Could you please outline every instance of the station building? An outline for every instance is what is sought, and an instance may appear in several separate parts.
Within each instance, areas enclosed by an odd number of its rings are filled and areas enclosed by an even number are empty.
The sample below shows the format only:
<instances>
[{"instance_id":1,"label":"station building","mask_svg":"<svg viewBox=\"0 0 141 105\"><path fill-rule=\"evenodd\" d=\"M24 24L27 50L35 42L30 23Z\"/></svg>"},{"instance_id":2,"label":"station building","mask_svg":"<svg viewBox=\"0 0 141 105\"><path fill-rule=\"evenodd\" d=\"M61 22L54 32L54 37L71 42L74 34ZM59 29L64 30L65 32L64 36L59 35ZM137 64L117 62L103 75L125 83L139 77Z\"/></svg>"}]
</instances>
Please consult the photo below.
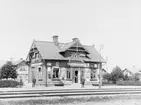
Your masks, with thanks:
<instances>
[{"instance_id":1,"label":"station building","mask_svg":"<svg viewBox=\"0 0 141 105\"><path fill-rule=\"evenodd\" d=\"M28 76L29 80L30 84L31 83L33 78L36 78L36 84L41 85L47 85L45 86L55 85L60 83L60 81L64 83L65 85L77 83L81 83L81 79L83 75L85 79L85 84L91 84L99 81L99 75L98 77L99 67L105 62L104 60L98 52L94 46L85 45L81 44L80 40L77 38L72 38L74 39L70 42L66 43L60 43L58 40L58 36L53 36L53 40L52 42L44 41L36 41L34 40L32 44L26 60L29 66Z\"/></svg>"}]
</instances>

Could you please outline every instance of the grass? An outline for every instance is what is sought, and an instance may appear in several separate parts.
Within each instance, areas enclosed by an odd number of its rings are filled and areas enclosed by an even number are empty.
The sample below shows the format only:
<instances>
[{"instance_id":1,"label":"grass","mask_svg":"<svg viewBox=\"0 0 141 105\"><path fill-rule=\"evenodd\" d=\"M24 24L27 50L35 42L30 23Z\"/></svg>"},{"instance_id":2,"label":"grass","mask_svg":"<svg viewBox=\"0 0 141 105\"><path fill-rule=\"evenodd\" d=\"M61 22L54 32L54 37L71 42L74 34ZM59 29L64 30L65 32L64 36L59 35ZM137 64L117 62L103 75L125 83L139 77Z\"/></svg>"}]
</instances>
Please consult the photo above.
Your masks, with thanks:
<instances>
[{"instance_id":1,"label":"grass","mask_svg":"<svg viewBox=\"0 0 141 105\"><path fill-rule=\"evenodd\" d=\"M23 100L25 99L18 100L14 99L16 100L4 100L6 101L0 100L0 105L56 105L61 104L59 105L65 104L63 105L69 104L73 104L75 105L77 102L77 104L81 103L92 102L96 103L99 102L103 102L116 100L123 99L129 99L136 98L140 99L141 98L141 94L139 97L139 95L135 96L132 95L128 96L122 95L118 96L119 95L115 96L88 96L78 97L79 96L72 97L67 97L51 98L52 99L47 98L41 99L43 98L31 99L27 99Z\"/></svg>"},{"instance_id":2,"label":"grass","mask_svg":"<svg viewBox=\"0 0 141 105\"><path fill-rule=\"evenodd\" d=\"M132 80L124 81L120 80L122 81L117 81L117 83L115 84L122 86L141 86L141 81L136 81Z\"/></svg>"}]
</instances>

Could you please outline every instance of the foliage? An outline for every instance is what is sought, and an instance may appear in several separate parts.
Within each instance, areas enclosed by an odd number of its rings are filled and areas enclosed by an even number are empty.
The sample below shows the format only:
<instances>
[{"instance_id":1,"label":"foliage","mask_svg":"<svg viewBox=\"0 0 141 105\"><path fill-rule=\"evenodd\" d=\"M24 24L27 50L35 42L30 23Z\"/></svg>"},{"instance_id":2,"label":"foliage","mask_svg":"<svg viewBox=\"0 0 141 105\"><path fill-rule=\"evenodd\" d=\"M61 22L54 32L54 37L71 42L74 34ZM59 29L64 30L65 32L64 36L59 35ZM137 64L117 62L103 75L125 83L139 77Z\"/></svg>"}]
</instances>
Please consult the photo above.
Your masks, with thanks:
<instances>
[{"instance_id":1,"label":"foliage","mask_svg":"<svg viewBox=\"0 0 141 105\"><path fill-rule=\"evenodd\" d=\"M110 85L111 86L112 85L116 85L112 83L114 82L110 81L104 81L103 79L102 84L102 85L106 86L104 85Z\"/></svg>"},{"instance_id":2,"label":"foliage","mask_svg":"<svg viewBox=\"0 0 141 105\"><path fill-rule=\"evenodd\" d=\"M123 80L125 81L133 79L132 78L132 77L127 75L123 75Z\"/></svg>"},{"instance_id":3,"label":"foliage","mask_svg":"<svg viewBox=\"0 0 141 105\"><path fill-rule=\"evenodd\" d=\"M117 85L128 86L141 86L141 81L130 80L124 81L125 80L121 80L116 82Z\"/></svg>"},{"instance_id":4,"label":"foliage","mask_svg":"<svg viewBox=\"0 0 141 105\"><path fill-rule=\"evenodd\" d=\"M121 80L119 79L123 79L123 75L122 71L120 67L116 66L115 69L114 67L111 73L111 82L112 80L115 85L116 81Z\"/></svg>"},{"instance_id":5,"label":"foliage","mask_svg":"<svg viewBox=\"0 0 141 105\"><path fill-rule=\"evenodd\" d=\"M109 81L107 82L111 81L111 75L108 73L107 73L103 75L103 79Z\"/></svg>"},{"instance_id":6,"label":"foliage","mask_svg":"<svg viewBox=\"0 0 141 105\"><path fill-rule=\"evenodd\" d=\"M12 78L14 79L18 77L17 76L16 67L11 63L13 62L8 62L2 66L1 69L1 77L0 75L1 79L5 79Z\"/></svg>"},{"instance_id":7,"label":"foliage","mask_svg":"<svg viewBox=\"0 0 141 105\"><path fill-rule=\"evenodd\" d=\"M13 80L0 80L0 88L11 87L16 87L21 84L17 81Z\"/></svg>"},{"instance_id":8,"label":"foliage","mask_svg":"<svg viewBox=\"0 0 141 105\"><path fill-rule=\"evenodd\" d=\"M140 74L139 73L135 73L134 75L134 79L135 81L139 81L140 79Z\"/></svg>"}]
</instances>

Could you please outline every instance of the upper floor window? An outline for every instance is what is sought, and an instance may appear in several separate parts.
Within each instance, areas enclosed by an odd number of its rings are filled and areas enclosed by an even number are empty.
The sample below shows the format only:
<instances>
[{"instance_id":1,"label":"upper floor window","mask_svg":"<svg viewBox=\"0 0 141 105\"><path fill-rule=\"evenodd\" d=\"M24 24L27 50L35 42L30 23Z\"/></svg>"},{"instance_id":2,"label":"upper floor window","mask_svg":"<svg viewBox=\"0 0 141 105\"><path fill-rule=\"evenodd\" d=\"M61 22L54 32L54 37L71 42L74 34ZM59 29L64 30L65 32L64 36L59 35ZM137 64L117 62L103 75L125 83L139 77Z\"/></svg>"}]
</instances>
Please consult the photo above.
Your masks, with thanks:
<instances>
[{"instance_id":1,"label":"upper floor window","mask_svg":"<svg viewBox=\"0 0 141 105\"><path fill-rule=\"evenodd\" d=\"M98 68L98 65L96 64L94 64L94 68Z\"/></svg>"}]
</instances>

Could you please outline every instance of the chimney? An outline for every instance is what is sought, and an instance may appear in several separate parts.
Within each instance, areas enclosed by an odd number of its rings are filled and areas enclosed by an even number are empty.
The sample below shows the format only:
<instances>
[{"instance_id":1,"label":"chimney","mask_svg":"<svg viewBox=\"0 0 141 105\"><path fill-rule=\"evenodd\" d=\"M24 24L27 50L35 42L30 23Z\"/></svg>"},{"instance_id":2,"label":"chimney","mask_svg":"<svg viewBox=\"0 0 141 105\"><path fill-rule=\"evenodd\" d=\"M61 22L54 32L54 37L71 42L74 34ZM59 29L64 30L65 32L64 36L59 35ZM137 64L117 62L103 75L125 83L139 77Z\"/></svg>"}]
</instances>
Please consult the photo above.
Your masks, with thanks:
<instances>
[{"instance_id":1,"label":"chimney","mask_svg":"<svg viewBox=\"0 0 141 105\"><path fill-rule=\"evenodd\" d=\"M56 35L53 36L53 41L55 45L58 45L59 44L58 40L58 36Z\"/></svg>"},{"instance_id":2,"label":"chimney","mask_svg":"<svg viewBox=\"0 0 141 105\"><path fill-rule=\"evenodd\" d=\"M20 58L20 61L24 60L22 59L24 58Z\"/></svg>"},{"instance_id":3,"label":"chimney","mask_svg":"<svg viewBox=\"0 0 141 105\"><path fill-rule=\"evenodd\" d=\"M14 60L13 58L12 58L10 58L10 62L12 62L13 64Z\"/></svg>"},{"instance_id":4,"label":"chimney","mask_svg":"<svg viewBox=\"0 0 141 105\"><path fill-rule=\"evenodd\" d=\"M72 39L74 43L76 41L79 39L77 38L74 38Z\"/></svg>"}]
</instances>

